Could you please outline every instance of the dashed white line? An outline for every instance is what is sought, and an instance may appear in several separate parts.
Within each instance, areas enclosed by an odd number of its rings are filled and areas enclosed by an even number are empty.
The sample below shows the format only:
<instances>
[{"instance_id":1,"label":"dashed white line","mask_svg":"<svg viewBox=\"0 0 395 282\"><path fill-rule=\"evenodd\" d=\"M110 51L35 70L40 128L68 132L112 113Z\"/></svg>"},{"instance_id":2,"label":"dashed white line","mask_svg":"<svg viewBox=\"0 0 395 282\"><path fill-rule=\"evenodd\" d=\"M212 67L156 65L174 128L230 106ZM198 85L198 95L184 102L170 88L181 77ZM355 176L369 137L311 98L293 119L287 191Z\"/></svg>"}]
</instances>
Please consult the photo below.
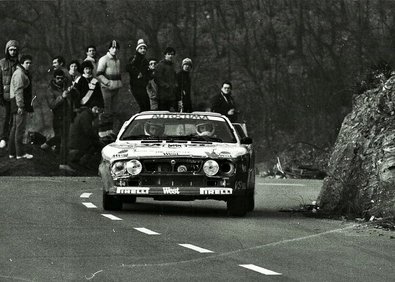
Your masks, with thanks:
<instances>
[{"instance_id":1,"label":"dashed white line","mask_svg":"<svg viewBox=\"0 0 395 282\"><path fill-rule=\"evenodd\" d=\"M98 207L93 204L94 203L86 202L82 202L83 205L88 208L96 208Z\"/></svg>"},{"instance_id":2,"label":"dashed white line","mask_svg":"<svg viewBox=\"0 0 395 282\"><path fill-rule=\"evenodd\" d=\"M141 227L143 228L133 228L136 230L149 235L159 235L161 234L154 231Z\"/></svg>"},{"instance_id":3,"label":"dashed white line","mask_svg":"<svg viewBox=\"0 0 395 282\"><path fill-rule=\"evenodd\" d=\"M265 275L281 275L283 274L279 273L260 267L252 264L240 264L239 266L252 270Z\"/></svg>"},{"instance_id":4,"label":"dashed white line","mask_svg":"<svg viewBox=\"0 0 395 282\"><path fill-rule=\"evenodd\" d=\"M122 220L122 219L111 214L102 214L102 216L106 217L112 220Z\"/></svg>"},{"instance_id":5,"label":"dashed white line","mask_svg":"<svg viewBox=\"0 0 395 282\"><path fill-rule=\"evenodd\" d=\"M200 253L214 253L213 251L206 249L190 244L177 244L186 248L188 248L194 250Z\"/></svg>"},{"instance_id":6,"label":"dashed white line","mask_svg":"<svg viewBox=\"0 0 395 282\"><path fill-rule=\"evenodd\" d=\"M80 196L80 198L88 198L93 194L91 193L82 193Z\"/></svg>"}]
</instances>

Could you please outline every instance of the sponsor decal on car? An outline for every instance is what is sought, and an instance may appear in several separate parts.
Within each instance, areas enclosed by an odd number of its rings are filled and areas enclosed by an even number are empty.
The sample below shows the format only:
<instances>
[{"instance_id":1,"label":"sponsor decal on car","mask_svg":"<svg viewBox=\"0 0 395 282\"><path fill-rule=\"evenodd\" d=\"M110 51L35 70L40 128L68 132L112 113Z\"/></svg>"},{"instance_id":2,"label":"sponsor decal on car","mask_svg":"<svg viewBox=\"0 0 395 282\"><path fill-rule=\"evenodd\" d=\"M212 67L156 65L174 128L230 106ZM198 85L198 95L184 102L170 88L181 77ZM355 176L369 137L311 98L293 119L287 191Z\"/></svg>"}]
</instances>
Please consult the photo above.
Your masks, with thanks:
<instances>
[{"instance_id":1,"label":"sponsor decal on car","mask_svg":"<svg viewBox=\"0 0 395 282\"><path fill-rule=\"evenodd\" d=\"M179 188L163 187L162 190L163 188L163 193L166 194L180 194Z\"/></svg>"},{"instance_id":2,"label":"sponsor decal on car","mask_svg":"<svg viewBox=\"0 0 395 282\"><path fill-rule=\"evenodd\" d=\"M209 120L208 116L195 114L180 114L176 113L172 114L172 113L170 114L154 114L152 117L152 119L161 119L159 118L168 119L194 119L205 120Z\"/></svg>"},{"instance_id":3,"label":"sponsor decal on car","mask_svg":"<svg viewBox=\"0 0 395 282\"><path fill-rule=\"evenodd\" d=\"M200 194L205 195L221 195L228 194L226 195L232 194L232 189L230 188L200 188Z\"/></svg>"},{"instance_id":4,"label":"sponsor decal on car","mask_svg":"<svg viewBox=\"0 0 395 282\"><path fill-rule=\"evenodd\" d=\"M123 194L134 194L138 195L145 194L143 195L149 194L149 192L150 188L144 187L117 187L116 192L116 193Z\"/></svg>"}]
</instances>

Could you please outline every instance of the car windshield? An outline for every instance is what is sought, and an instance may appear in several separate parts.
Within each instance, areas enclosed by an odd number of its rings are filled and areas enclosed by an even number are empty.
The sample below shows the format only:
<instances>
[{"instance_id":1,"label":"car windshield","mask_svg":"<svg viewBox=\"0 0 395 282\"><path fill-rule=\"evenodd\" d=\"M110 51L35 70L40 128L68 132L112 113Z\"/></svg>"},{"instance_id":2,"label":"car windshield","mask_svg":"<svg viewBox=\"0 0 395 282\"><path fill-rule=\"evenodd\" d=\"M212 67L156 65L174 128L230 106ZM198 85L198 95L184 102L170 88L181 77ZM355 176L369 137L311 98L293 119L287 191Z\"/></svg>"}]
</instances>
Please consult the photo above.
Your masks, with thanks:
<instances>
[{"instance_id":1,"label":"car windshield","mask_svg":"<svg viewBox=\"0 0 395 282\"><path fill-rule=\"evenodd\" d=\"M143 140L160 141L165 140L168 142L185 142L189 141L194 142L214 142L235 143L236 141L233 131L224 118L217 116L201 115L197 114L167 113L165 114L147 114L139 115L128 124L120 138L120 140Z\"/></svg>"}]
</instances>

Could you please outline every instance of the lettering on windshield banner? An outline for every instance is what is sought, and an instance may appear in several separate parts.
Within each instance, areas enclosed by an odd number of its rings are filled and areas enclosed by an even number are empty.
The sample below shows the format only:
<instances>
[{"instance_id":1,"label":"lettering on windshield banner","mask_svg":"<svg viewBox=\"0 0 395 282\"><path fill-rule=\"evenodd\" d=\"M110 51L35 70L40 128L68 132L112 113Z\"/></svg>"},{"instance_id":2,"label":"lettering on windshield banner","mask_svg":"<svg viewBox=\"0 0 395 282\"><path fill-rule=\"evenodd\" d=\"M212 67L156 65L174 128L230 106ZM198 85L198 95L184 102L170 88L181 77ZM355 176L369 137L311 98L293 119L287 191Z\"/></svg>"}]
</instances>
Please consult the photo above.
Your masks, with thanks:
<instances>
[{"instance_id":1,"label":"lettering on windshield banner","mask_svg":"<svg viewBox=\"0 0 395 282\"><path fill-rule=\"evenodd\" d=\"M228 195L232 194L232 189L230 188L200 188L200 194L205 195Z\"/></svg>"},{"instance_id":2,"label":"lettering on windshield banner","mask_svg":"<svg viewBox=\"0 0 395 282\"><path fill-rule=\"evenodd\" d=\"M149 192L150 188L140 187L117 187L116 192L120 194L130 194L141 195L145 195L149 194Z\"/></svg>"},{"instance_id":3,"label":"lettering on windshield banner","mask_svg":"<svg viewBox=\"0 0 395 282\"><path fill-rule=\"evenodd\" d=\"M154 114L152 117L152 119L187 119L204 120L209 120L208 116L203 115L191 114L183 114L175 113L173 114Z\"/></svg>"},{"instance_id":4,"label":"lettering on windshield banner","mask_svg":"<svg viewBox=\"0 0 395 282\"><path fill-rule=\"evenodd\" d=\"M163 193L166 194L180 194L179 188L163 187L162 190L163 188Z\"/></svg>"}]
</instances>

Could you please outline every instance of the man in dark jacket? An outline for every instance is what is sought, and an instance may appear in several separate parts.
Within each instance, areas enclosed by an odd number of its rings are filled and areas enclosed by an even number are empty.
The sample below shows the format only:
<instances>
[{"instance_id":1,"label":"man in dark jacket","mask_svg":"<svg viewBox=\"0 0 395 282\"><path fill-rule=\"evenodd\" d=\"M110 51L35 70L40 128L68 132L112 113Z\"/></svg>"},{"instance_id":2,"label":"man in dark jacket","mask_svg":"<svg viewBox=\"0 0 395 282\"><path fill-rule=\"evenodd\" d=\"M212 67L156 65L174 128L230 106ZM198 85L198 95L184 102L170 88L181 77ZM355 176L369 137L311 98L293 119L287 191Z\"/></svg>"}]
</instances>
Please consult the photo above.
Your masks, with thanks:
<instances>
[{"instance_id":1,"label":"man in dark jacket","mask_svg":"<svg viewBox=\"0 0 395 282\"><path fill-rule=\"evenodd\" d=\"M141 111L146 111L150 110L150 102L146 88L147 84L150 79L150 74L148 62L146 58L147 46L143 39L139 39L137 45L136 49L136 53L133 57L129 59L126 69L129 74L130 78L130 89Z\"/></svg>"},{"instance_id":2,"label":"man in dark jacket","mask_svg":"<svg viewBox=\"0 0 395 282\"><path fill-rule=\"evenodd\" d=\"M178 108L178 104L179 95L177 95L177 80L176 73L174 69L173 61L175 54L175 49L171 47L167 47L164 52L164 59L159 62L156 69L155 73L154 80L158 87L158 110L165 110L174 111Z\"/></svg>"},{"instance_id":3,"label":"man in dark jacket","mask_svg":"<svg viewBox=\"0 0 395 282\"><path fill-rule=\"evenodd\" d=\"M0 106L4 109L1 109L2 114L0 118L1 125L0 136L0 148L5 148L9 136L10 130L10 122L11 118L10 109L10 84L12 75L16 68L18 64L18 52L19 46L18 42L14 40L11 40L7 42L5 49L5 58L0 60Z\"/></svg>"},{"instance_id":4,"label":"man in dark jacket","mask_svg":"<svg viewBox=\"0 0 395 282\"><path fill-rule=\"evenodd\" d=\"M17 66L17 68L13 74L10 83L10 99L12 119L12 125L9 138L9 158L26 159L32 159L33 155L26 153L23 143L23 138L26 128L27 113L33 112L33 108L31 104L32 100L32 90L31 79L29 71L32 61L32 57L29 55L23 55L20 60L21 64Z\"/></svg>"},{"instance_id":5,"label":"man in dark jacket","mask_svg":"<svg viewBox=\"0 0 395 282\"><path fill-rule=\"evenodd\" d=\"M232 88L232 84L228 81L224 81L222 84L221 91L219 94L215 95L211 101L211 107L210 109L212 112L216 112L226 116L230 119L231 122L236 122L237 120L237 112L233 98L231 94Z\"/></svg>"},{"instance_id":6,"label":"man in dark jacket","mask_svg":"<svg viewBox=\"0 0 395 282\"><path fill-rule=\"evenodd\" d=\"M53 128L55 135L40 147L44 149L54 145L58 147L60 146L60 160L59 169L69 172L75 172L68 164L68 141L69 129L73 113L72 110L72 105L70 95L70 88L68 87L66 78L64 72L60 69L54 70L54 76L48 87L47 100L49 106L53 113Z\"/></svg>"},{"instance_id":7,"label":"man in dark jacket","mask_svg":"<svg viewBox=\"0 0 395 282\"><path fill-rule=\"evenodd\" d=\"M190 72L192 68L192 60L188 58L184 58L182 62L181 70L177 73L177 80L178 84L177 93L180 96L176 99L179 101L178 110L181 112L192 112L191 89L191 83Z\"/></svg>"}]
</instances>

